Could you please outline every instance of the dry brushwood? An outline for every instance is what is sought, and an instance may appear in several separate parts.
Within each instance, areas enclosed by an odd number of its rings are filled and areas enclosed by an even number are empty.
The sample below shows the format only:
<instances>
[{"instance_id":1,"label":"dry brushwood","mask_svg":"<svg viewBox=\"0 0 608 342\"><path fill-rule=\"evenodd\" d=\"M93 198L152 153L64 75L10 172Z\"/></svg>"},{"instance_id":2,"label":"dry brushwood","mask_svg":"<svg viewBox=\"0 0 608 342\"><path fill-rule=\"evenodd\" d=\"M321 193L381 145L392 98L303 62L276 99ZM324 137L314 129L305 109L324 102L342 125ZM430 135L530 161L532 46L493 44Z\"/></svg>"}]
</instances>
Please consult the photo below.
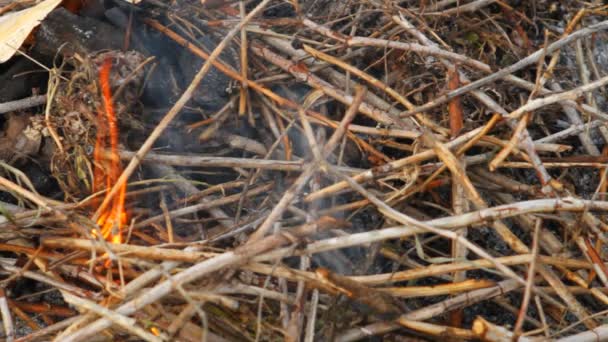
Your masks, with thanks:
<instances>
[{"instance_id":1,"label":"dry brushwood","mask_svg":"<svg viewBox=\"0 0 608 342\"><path fill-rule=\"evenodd\" d=\"M180 1L148 1L62 2L0 72L0 79L16 89L0 106L3 126L0 135L0 313L2 338L9 341L143 340L147 341L302 340L354 341L374 337L390 340L591 341L607 339L608 254L608 100L608 8L595 1L361 1ZM0 2L0 15L10 15L36 1ZM47 77L28 77L30 65L40 66Z\"/></svg>"}]
</instances>

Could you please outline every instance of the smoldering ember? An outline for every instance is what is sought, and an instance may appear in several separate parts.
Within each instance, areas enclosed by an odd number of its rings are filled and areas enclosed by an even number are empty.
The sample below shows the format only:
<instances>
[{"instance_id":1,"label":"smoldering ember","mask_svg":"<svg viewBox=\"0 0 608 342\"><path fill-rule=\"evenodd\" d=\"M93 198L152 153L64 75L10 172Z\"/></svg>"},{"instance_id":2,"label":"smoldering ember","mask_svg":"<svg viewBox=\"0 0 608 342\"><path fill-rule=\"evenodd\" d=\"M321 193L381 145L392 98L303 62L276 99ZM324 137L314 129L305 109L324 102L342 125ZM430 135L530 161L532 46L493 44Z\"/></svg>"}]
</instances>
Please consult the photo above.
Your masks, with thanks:
<instances>
[{"instance_id":1,"label":"smoldering ember","mask_svg":"<svg viewBox=\"0 0 608 342\"><path fill-rule=\"evenodd\" d=\"M608 341L608 7L602 0L361 0L0 0L0 340L7 341L489 341Z\"/></svg>"}]
</instances>

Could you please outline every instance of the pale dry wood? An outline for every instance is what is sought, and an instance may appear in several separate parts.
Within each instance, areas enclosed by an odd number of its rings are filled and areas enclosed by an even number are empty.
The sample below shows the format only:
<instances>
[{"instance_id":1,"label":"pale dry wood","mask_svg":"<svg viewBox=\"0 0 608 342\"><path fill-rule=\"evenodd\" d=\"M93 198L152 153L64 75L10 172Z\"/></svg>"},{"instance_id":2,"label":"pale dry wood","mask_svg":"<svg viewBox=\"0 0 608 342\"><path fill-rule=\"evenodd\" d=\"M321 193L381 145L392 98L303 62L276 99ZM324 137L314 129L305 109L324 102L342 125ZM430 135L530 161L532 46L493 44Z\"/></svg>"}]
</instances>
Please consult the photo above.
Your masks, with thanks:
<instances>
[{"instance_id":1,"label":"pale dry wood","mask_svg":"<svg viewBox=\"0 0 608 342\"><path fill-rule=\"evenodd\" d=\"M357 276L350 276L349 278L363 284L372 285L387 285L397 282L413 280L427 277L442 276L454 272L465 270L471 270L488 268L492 268L493 264L489 260L478 259L442 265L438 264L414 268L407 270L380 274ZM304 272L280 266L274 267L265 264L252 262L246 265L242 266L243 269L262 274L271 275L292 281L307 280L315 278L313 272ZM548 256L539 256L540 262L547 265L558 266L577 269L592 269L593 265L585 261ZM504 265L513 266L531 263L531 254L513 256L499 257L496 259ZM270 253L252 259L256 262L262 262L270 260L277 260L277 253ZM585 288L579 287L575 288L569 287L570 290L577 294ZM284 250L281 256L292 256ZM543 291L550 289L546 287L540 287ZM295 255L300 254L296 251ZM550 292L556 292L552 290Z\"/></svg>"},{"instance_id":2,"label":"pale dry wood","mask_svg":"<svg viewBox=\"0 0 608 342\"><path fill-rule=\"evenodd\" d=\"M75 306L97 314L110 320L117 325L134 335L138 336L146 341L155 342L160 342L165 339L158 337L138 326L135 319L121 315L110 309L106 308L86 299L74 295L68 292L63 294L64 299L69 303Z\"/></svg>"},{"instance_id":3,"label":"pale dry wood","mask_svg":"<svg viewBox=\"0 0 608 342\"><path fill-rule=\"evenodd\" d=\"M118 256L139 258L151 260L161 260L176 261L195 262L203 258L213 257L217 253L207 253L186 251L148 246L140 246L124 244L111 244L104 246L93 240L78 239L70 238L49 238L42 241L43 245L53 248L66 248L90 251L95 251L100 254L105 253L108 248Z\"/></svg>"},{"instance_id":4,"label":"pale dry wood","mask_svg":"<svg viewBox=\"0 0 608 342\"><path fill-rule=\"evenodd\" d=\"M591 330L576 334L567 337L556 339L556 342L592 342L606 340L608 337L608 325L603 325Z\"/></svg>"},{"instance_id":5,"label":"pale dry wood","mask_svg":"<svg viewBox=\"0 0 608 342\"><path fill-rule=\"evenodd\" d=\"M428 297L442 295L452 295L467 291L468 291L491 287L495 286L495 282L486 280L481 280L469 279L467 280L440 285L426 286L416 286L394 287L386 287L380 288L380 290L388 293L395 297L405 298Z\"/></svg>"},{"instance_id":6,"label":"pale dry wood","mask_svg":"<svg viewBox=\"0 0 608 342\"><path fill-rule=\"evenodd\" d=\"M45 104L47 101L47 95L33 95L33 96L26 98L18 100L8 102L0 103L0 114L27 109L33 107L39 106Z\"/></svg>"},{"instance_id":7,"label":"pale dry wood","mask_svg":"<svg viewBox=\"0 0 608 342\"><path fill-rule=\"evenodd\" d=\"M458 15L476 11L497 1L498 0L477 0L464 4L460 4L458 0L456 7L441 11L438 12L425 12L424 15L433 16L443 16ZM437 9L437 4L434 9L436 11ZM442 3L447 3L447 1L442 1Z\"/></svg>"},{"instance_id":8,"label":"pale dry wood","mask_svg":"<svg viewBox=\"0 0 608 342\"><path fill-rule=\"evenodd\" d=\"M13 323L12 315L10 310L4 289L0 289L0 314L1 314L4 331L3 332L7 342L11 342L14 341L15 335L15 331Z\"/></svg>"}]
</instances>

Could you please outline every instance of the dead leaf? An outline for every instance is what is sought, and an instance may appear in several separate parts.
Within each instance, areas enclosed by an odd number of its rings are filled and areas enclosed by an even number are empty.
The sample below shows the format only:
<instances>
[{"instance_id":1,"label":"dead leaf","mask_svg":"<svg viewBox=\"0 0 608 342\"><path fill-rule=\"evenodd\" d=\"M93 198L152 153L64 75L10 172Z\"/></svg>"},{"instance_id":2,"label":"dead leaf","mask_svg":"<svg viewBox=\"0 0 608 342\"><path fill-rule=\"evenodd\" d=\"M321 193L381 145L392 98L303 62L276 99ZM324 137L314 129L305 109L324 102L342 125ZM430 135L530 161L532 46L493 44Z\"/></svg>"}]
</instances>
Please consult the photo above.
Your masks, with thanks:
<instances>
[{"instance_id":1,"label":"dead leaf","mask_svg":"<svg viewBox=\"0 0 608 342\"><path fill-rule=\"evenodd\" d=\"M61 3L61 0L45 0L37 5L21 11L13 12L7 14L0 17L0 63L4 63L14 55L16 51L23 43L31 32L46 16L50 12Z\"/></svg>"}]
</instances>

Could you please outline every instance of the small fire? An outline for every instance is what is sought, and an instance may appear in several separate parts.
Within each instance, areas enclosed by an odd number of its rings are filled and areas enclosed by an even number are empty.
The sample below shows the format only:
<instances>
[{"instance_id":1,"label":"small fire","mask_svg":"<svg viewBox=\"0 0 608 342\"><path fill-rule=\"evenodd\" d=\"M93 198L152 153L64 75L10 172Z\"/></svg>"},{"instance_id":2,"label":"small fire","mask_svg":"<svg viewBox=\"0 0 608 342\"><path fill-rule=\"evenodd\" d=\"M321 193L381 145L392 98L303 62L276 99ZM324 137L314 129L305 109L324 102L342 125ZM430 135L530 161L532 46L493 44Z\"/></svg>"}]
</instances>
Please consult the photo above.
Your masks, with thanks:
<instances>
[{"instance_id":1,"label":"small fire","mask_svg":"<svg viewBox=\"0 0 608 342\"><path fill-rule=\"evenodd\" d=\"M105 113L99 110L97 116L97 124L98 128L94 152L94 159L95 163L94 170L93 192L97 192L105 189L111 189L116 182L122 172L122 169L118 151L119 137L117 120L115 115L110 84L110 73L112 65L112 59L107 57L100 68L99 75L103 105ZM102 238L117 244L122 243L122 229L126 226L127 218L125 207L126 184L120 188L119 193L113 197L111 204L100 216L97 223L101 229ZM106 151L109 140L109 155Z\"/></svg>"}]
</instances>

